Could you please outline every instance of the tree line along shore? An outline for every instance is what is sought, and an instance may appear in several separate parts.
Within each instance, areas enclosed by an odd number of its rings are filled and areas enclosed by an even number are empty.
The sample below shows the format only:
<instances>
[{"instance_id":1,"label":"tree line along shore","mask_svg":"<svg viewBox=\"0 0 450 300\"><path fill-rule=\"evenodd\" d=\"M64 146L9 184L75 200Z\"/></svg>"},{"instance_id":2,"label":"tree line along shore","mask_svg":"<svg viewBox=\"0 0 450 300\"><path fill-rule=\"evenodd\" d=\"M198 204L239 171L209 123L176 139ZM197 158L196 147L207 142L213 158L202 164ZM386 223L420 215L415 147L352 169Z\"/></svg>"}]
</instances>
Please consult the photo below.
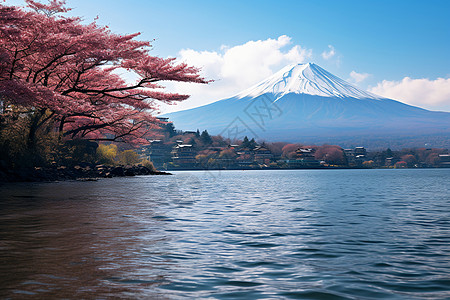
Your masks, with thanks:
<instances>
[{"instance_id":1,"label":"tree line along shore","mask_svg":"<svg viewBox=\"0 0 450 300\"><path fill-rule=\"evenodd\" d=\"M177 131L172 123L168 122L159 130L159 139L150 140L148 145L142 147L138 151L142 157L151 161L159 169L167 170L204 169L292 169L313 168L409 168L450 167L450 157L448 149L440 148L407 148L399 150L383 149L369 151L362 145L349 148L344 148L338 145L312 145L296 143L256 141L245 136L242 140L232 140L217 136L210 136L207 130L201 131Z\"/></svg>"}]
</instances>

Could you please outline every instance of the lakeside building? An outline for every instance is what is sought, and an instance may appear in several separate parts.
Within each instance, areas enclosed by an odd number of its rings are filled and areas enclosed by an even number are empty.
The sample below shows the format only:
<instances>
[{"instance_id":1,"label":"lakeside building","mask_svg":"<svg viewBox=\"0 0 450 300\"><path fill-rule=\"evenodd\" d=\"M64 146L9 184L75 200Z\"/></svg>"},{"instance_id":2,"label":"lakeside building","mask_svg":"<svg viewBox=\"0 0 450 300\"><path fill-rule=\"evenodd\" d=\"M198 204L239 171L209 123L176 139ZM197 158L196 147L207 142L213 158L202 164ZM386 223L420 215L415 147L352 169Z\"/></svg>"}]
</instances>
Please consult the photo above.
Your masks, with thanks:
<instances>
[{"instance_id":1,"label":"lakeside building","mask_svg":"<svg viewBox=\"0 0 450 300\"><path fill-rule=\"evenodd\" d=\"M316 168L321 166L321 162L318 160L316 160L314 155L315 151L314 149L306 148L300 148L296 150L296 157L295 159L283 160L279 161L279 162L286 164L288 168Z\"/></svg>"},{"instance_id":2,"label":"lakeside building","mask_svg":"<svg viewBox=\"0 0 450 300\"><path fill-rule=\"evenodd\" d=\"M354 167L361 167L363 164L367 159L367 150L363 147L356 147L353 149L344 149L343 151L346 159L349 166Z\"/></svg>"},{"instance_id":3,"label":"lakeside building","mask_svg":"<svg viewBox=\"0 0 450 300\"><path fill-rule=\"evenodd\" d=\"M196 161L195 157L197 153L193 146L194 145L186 144L178 144L173 148L172 155L172 161L175 166L181 166L185 168L191 168L195 167L196 163Z\"/></svg>"},{"instance_id":4,"label":"lakeside building","mask_svg":"<svg viewBox=\"0 0 450 300\"><path fill-rule=\"evenodd\" d=\"M366 156L367 154L367 150L363 147L355 147L354 152L355 156Z\"/></svg>"},{"instance_id":5,"label":"lakeside building","mask_svg":"<svg viewBox=\"0 0 450 300\"><path fill-rule=\"evenodd\" d=\"M269 164L272 159L273 159L273 155L271 151L266 148L262 146L257 146L251 151L253 151L254 157L254 161L259 164Z\"/></svg>"},{"instance_id":6,"label":"lakeside building","mask_svg":"<svg viewBox=\"0 0 450 300\"><path fill-rule=\"evenodd\" d=\"M155 117L160 121L165 123L169 122L169 118L167 117Z\"/></svg>"},{"instance_id":7,"label":"lakeside building","mask_svg":"<svg viewBox=\"0 0 450 300\"><path fill-rule=\"evenodd\" d=\"M240 149L236 152L237 156L237 165L242 168L247 168L254 163L254 159L252 151L249 148L245 147Z\"/></svg>"},{"instance_id":8,"label":"lakeside building","mask_svg":"<svg viewBox=\"0 0 450 300\"><path fill-rule=\"evenodd\" d=\"M385 161L384 165L388 167L394 166L399 160L393 157L387 157L385 160Z\"/></svg>"},{"instance_id":9,"label":"lakeside building","mask_svg":"<svg viewBox=\"0 0 450 300\"><path fill-rule=\"evenodd\" d=\"M164 164L169 161L170 161L172 148L168 145L167 145L161 140L150 140L149 145L143 146L142 155L143 153L144 158L150 160L156 168L164 168Z\"/></svg>"},{"instance_id":10,"label":"lakeside building","mask_svg":"<svg viewBox=\"0 0 450 300\"><path fill-rule=\"evenodd\" d=\"M441 167L445 167L450 168L450 154L440 154L439 157L440 162L439 165Z\"/></svg>"}]
</instances>

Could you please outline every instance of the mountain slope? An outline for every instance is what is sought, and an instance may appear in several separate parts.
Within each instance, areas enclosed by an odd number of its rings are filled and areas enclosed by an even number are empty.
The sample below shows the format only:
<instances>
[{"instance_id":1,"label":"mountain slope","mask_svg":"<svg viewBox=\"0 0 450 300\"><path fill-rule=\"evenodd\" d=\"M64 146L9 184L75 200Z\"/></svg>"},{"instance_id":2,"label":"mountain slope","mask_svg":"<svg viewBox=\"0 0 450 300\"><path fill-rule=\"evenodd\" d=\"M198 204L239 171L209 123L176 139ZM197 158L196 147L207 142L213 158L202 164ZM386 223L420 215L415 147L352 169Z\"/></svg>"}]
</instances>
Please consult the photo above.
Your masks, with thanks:
<instances>
[{"instance_id":1,"label":"mountain slope","mask_svg":"<svg viewBox=\"0 0 450 300\"><path fill-rule=\"evenodd\" d=\"M274 94L278 99L289 93L302 94L306 94L326 97L349 98L364 99L364 98L381 100L382 98L365 91L361 90L347 82L335 76L313 63L307 63L305 64L296 64L287 66L268 78L247 90L242 92L237 95L238 98L251 97L256 97L268 93Z\"/></svg>"},{"instance_id":2,"label":"mountain slope","mask_svg":"<svg viewBox=\"0 0 450 300\"><path fill-rule=\"evenodd\" d=\"M333 75L316 65L308 63L288 66L252 87L232 97L199 107L164 115L174 122L176 128L184 130L206 129L212 134L220 134L226 138L239 139L246 135L254 138L275 141L323 143L329 142L346 143L366 142L371 139L391 141L421 137L426 142L427 136L439 136L441 140L450 145L450 113L430 111L378 96L362 90Z\"/></svg>"}]
</instances>

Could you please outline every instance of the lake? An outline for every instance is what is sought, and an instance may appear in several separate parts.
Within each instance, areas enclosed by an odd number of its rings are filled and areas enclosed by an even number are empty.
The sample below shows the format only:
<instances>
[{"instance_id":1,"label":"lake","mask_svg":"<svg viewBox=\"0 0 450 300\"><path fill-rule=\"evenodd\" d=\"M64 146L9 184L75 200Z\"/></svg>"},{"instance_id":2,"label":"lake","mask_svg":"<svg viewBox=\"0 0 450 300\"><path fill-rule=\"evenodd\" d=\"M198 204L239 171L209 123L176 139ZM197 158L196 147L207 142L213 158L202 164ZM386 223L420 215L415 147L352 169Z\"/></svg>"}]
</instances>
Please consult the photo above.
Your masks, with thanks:
<instances>
[{"instance_id":1,"label":"lake","mask_svg":"<svg viewBox=\"0 0 450 300\"><path fill-rule=\"evenodd\" d=\"M20 183L0 185L0 299L94 298L155 299L401 299L450 299L450 169L390 169L386 170L295 170L174 172L175 176L150 176L104 179L94 182Z\"/></svg>"}]
</instances>

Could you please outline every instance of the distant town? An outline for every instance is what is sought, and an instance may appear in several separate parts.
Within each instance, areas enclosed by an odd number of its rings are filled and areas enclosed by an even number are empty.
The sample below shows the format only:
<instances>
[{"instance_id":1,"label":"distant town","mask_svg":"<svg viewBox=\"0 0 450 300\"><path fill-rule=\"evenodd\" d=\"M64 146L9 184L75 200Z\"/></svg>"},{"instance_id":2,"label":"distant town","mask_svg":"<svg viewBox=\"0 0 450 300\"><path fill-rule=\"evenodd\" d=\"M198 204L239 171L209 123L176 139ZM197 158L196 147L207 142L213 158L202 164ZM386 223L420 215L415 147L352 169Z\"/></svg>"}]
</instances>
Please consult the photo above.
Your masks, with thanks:
<instances>
[{"instance_id":1,"label":"distant town","mask_svg":"<svg viewBox=\"0 0 450 300\"><path fill-rule=\"evenodd\" d=\"M374 151L368 152L363 145L348 149L344 149L337 145L307 145L278 142L258 142L245 136L242 140L231 141L220 136L211 136L207 130L187 131L177 131L172 123L166 118L159 118L163 123L162 128L159 132L160 138L150 140L148 145L143 147L139 150L141 158L152 162L155 167L160 170L200 170L251 169L308 169L331 168L421 168L450 167L450 155L448 149L436 148L416 148L393 151L389 148L381 151Z\"/></svg>"}]
</instances>

